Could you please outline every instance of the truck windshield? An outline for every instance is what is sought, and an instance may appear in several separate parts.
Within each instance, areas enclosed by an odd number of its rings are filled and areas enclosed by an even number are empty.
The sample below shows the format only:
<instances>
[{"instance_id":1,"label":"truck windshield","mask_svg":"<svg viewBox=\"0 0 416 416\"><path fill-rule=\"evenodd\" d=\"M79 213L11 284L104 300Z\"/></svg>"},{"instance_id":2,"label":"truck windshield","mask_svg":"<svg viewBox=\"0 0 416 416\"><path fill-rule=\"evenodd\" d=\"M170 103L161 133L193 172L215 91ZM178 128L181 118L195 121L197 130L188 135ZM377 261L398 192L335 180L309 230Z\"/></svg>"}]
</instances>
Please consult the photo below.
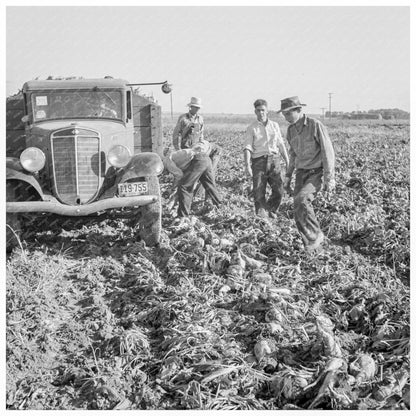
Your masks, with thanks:
<instances>
[{"instance_id":1,"label":"truck windshield","mask_svg":"<svg viewBox=\"0 0 416 416\"><path fill-rule=\"evenodd\" d=\"M77 90L62 90L58 91L47 91L31 93L31 103L33 110L34 121L40 121L58 119L89 118L99 118L122 119L122 93L118 90L83 91Z\"/></svg>"}]
</instances>

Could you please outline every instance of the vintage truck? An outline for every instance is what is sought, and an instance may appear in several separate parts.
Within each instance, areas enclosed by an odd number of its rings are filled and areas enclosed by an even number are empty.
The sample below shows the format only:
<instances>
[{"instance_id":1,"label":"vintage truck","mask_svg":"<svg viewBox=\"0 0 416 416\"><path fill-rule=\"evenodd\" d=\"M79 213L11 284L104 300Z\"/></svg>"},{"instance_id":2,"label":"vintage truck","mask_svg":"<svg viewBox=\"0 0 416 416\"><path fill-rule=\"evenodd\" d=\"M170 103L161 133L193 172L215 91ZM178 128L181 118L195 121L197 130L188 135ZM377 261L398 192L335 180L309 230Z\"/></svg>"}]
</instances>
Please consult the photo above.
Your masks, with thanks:
<instances>
[{"instance_id":1,"label":"vintage truck","mask_svg":"<svg viewBox=\"0 0 416 416\"><path fill-rule=\"evenodd\" d=\"M106 77L102 79L53 79L28 81L23 86L22 91L6 100L6 245L9 251L17 242L26 215L74 217L95 217L112 210L131 210L137 213L137 229L139 237L149 246L159 243L161 228L161 200L158 176L162 173L163 139L161 121L161 108L151 99L137 93L137 84L130 84L125 80ZM170 85L163 81L162 90L166 93L170 92Z\"/></svg>"}]
</instances>

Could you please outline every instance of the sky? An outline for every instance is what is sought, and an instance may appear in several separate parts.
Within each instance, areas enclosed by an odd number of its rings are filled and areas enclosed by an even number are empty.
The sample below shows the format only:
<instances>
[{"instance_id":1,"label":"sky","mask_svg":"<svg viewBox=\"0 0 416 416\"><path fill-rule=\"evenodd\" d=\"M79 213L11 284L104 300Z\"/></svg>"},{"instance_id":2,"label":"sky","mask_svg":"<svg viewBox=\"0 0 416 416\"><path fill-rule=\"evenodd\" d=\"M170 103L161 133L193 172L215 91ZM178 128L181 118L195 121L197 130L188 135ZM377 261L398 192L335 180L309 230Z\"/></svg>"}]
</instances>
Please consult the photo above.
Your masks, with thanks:
<instances>
[{"instance_id":1,"label":"sky","mask_svg":"<svg viewBox=\"0 0 416 416\"><path fill-rule=\"evenodd\" d=\"M164 95L159 86L142 89L145 93L153 94L165 111L170 111L171 97L174 112L185 110L191 96L201 97L205 113L252 113L252 102L257 98L266 98L271 109L279 109L281 99L297 94L311 113L320 113L329 107L329 92L333 111L349 111L385 108L397 108L410 111L410 8L390 6L366 7L353 6L335 7L305 6L290 7L282 6L250 6L208 7L201 6L149 7L140 6L56 7L7 6L6 12L6 95L17 92L24 82L37 77L43 79L50 75L63 76L102 77L108 75L138 83L170 81L173 88L172 97Z\"/></svg>"}]
</instances>

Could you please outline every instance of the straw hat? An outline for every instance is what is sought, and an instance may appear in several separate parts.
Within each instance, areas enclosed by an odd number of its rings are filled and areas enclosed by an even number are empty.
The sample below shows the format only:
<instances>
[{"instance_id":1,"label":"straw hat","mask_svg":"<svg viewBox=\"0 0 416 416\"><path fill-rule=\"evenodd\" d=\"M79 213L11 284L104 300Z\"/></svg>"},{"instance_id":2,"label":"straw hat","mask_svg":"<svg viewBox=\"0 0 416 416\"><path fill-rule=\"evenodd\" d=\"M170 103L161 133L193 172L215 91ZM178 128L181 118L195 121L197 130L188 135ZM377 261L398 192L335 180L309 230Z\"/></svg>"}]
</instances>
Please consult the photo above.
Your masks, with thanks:
<instances>
[{"instance_id":1,"label":"straw hat","mask_svg":"<svg viewBox=\"0 0 416 416\"><path fill-rule=\"evenodd\" d=\"M201 108L202 106L202 102L201 98L195 97L191 97L190 103L187 104L189 108L190 107L192 106Z\"/></svg>"}]
</instances>

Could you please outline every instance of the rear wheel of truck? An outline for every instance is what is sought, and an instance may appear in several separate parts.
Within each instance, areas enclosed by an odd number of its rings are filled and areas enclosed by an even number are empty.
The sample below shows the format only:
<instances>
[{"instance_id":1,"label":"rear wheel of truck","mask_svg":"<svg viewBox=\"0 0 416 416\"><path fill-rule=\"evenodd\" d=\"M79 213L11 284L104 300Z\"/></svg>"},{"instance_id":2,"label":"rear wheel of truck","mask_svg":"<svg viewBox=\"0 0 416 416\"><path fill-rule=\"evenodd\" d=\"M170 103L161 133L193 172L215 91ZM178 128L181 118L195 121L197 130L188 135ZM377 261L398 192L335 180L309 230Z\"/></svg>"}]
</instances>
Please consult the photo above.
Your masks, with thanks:
<instances>
[{"instance_id":1,"label":"rear wheel of truck","mask_svg":"<svg viewBox=\"0 0 416 416\"><path fill-rule=\"evenodd\" d=\"M153 203L140 208L140 217L138 225L138 231L140 238L144 241L147 246L154 246L159 243L160 239L162 226L161 221L162 211L160 190L159 181L157 176L146 177L148 184L148 188L149 194L157 197L157 201Z\"/></svg>"},{"instance_id":2,"label":"rear wheel of truck","mask_svg":"<svg viewBox=\"0 0 416 416\"><path fill-rule=\"evenodd\" d=\"M6 213L6 251L7 253L11 252L13 248L20 244L21 226L20 216L16 213ZM10 182L6 182L6 202L12 202L16 201L16 193L15 186Z\"/></svg>"}]
</instances>

